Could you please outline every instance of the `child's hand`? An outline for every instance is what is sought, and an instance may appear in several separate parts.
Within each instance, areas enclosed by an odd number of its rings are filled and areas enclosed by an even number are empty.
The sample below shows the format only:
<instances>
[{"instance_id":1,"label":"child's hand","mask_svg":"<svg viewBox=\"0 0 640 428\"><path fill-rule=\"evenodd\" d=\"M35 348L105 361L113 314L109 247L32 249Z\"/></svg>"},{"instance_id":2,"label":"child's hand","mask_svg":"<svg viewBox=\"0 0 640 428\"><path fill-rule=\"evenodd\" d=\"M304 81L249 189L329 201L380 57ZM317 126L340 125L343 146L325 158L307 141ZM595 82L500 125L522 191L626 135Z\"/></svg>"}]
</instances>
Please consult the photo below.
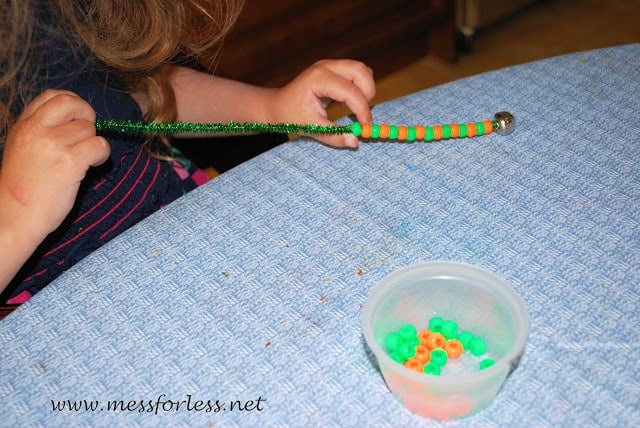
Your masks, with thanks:
<instances>
[{"instance_id":1,"label":"child's hand","mask_svg":"<svg viewBox=\"0 0 640 428\"><path fill-rule=\"evenodd\" d=\"M95 125L95 113L91 106L75 94L65 91L47 90L31 101L8 133L0 173L0 227L11 225L33 239L42 239L60 225L73 206L80 183L89 167L103 163L109 157L110 147L104 138L96 136Z\"/></svg>"},{"instance_id":2,"label":"child's hand","mask_svg":"<svg viewBox=\"0 0 640 428\"><path fill-rule=\"evenodd\" d=\"M310 124L329 125L333 123L328 120L326 108L333 101L343 104L353 112L360 123L371 123L372 119L369 103L375 95L375 86L372 70L361 62L349 60L322 60L309 67L287 85L275 91L271 122L286 122L302 124ZM341 135L313 136L317 140L336 147L358 147L358 139L349 133Z\"/></svg>"}]
</instances>

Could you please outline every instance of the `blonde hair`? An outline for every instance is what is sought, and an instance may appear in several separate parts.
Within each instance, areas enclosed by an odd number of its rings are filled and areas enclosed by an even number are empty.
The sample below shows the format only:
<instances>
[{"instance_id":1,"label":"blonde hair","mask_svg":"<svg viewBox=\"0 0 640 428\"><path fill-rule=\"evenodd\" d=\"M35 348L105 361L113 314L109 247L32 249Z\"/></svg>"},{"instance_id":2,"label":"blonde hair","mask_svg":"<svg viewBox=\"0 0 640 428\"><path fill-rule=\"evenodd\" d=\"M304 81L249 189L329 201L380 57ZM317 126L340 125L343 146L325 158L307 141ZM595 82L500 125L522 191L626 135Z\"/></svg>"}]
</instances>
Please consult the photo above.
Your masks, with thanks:
<instances>
[{"instance_id":1,"label":"blonde hair","mask_svg":"<svg viewBox=\"0 0 640 428\"><path fill-rule=\"evenodd\" d=\"M176 111L174 94L163 72L163 65L188 58L209 70L213 69L221 42L234 23L243 5L243 0L56 0L47 2L55 15L56 28L51 30L63 35L69 45L90 52L89 60L105 66L129 91L144 94L147 108L144 120L164 122L174 120ZM35 76L41 62L34 37L38 23L35 17L34 3L30 0L4 0L0 15L0 147L4 142L8 130L15 118L9 108L16 102L24 104L33 96Z\"/></svg>"}]
</instances>

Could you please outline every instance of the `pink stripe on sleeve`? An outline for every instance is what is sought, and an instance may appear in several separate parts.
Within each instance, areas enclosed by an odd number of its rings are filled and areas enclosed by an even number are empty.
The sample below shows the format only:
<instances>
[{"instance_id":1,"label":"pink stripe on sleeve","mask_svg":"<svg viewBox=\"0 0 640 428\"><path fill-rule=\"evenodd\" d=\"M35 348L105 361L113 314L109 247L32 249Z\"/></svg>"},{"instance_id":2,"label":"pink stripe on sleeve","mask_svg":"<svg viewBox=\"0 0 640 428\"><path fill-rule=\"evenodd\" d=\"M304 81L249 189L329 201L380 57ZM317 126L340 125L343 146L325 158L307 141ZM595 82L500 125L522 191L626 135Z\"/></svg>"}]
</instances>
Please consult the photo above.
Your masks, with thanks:
<instances>
[{"instance_id":1,"label":"pink stripe on sleeve","mask_svg":"<svg viewBox=\"0 0 640 428\"><path fill-rule=\"evenodd\" d=\"M90 231L107 218L116 210L117 210L122 203L126 200L140 182L148 168L149 168L150 158L147 158L146 164L133 185L131 187L123 198L115 205L103 216L92 224L84 229L76 235L70 239L62 243L45 254L44 257L47 257L58 251L79 239L81 237Z\"/></svg>"},{"instance_id":2,"label":"pink stripe on sleeve","mask_svg":"<svg viewBox=\"0 0 640 428\"><path fill-rule=\"evenodd\" d=\"M108 234L115 230L135 212L146 198L150 190L153 186L157 180L160 170L160 166L158 163L156 166L156 170L154 174L153 178L145 190L144 193L134 207L113 226L108 230L101 235L99 239L105 239Z\"/></svg>"}]
</instances>

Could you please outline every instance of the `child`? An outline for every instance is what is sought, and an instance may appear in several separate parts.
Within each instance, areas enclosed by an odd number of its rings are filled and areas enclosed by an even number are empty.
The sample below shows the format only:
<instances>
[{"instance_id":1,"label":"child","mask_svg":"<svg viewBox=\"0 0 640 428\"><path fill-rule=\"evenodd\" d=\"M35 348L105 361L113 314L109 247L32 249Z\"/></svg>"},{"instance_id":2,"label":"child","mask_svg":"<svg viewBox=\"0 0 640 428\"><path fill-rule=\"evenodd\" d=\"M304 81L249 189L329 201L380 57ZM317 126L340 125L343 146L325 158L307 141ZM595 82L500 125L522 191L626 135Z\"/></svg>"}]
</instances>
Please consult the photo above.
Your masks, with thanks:
<instances>
[{"instance_id":1,"label":"child","mask_svg":"<svg viewBox=\"0 0 640 428\"><path fill-rule=\"evenodd\" d=\"M218 45L241 11L239 0L8 0L2 3L0 38L0 147L2 151L0 177L0 304L22 304L65 270L108 241L203 180L185 174L173 160L167 140L158 138L133 140L114 136L96 136L95 118L156 121L301 123L330 124L325 109L331 100L345 104L363 124L372 122L368 103L376 92L371 70L359 62L347 60L325 60L314 64L283 88L275 89L259 88L180 66L185 55L201 64L214 64ZM318 141L337 147L357 147L357 139L349 135L318 136Z\"/></svg>"}]
</instances>

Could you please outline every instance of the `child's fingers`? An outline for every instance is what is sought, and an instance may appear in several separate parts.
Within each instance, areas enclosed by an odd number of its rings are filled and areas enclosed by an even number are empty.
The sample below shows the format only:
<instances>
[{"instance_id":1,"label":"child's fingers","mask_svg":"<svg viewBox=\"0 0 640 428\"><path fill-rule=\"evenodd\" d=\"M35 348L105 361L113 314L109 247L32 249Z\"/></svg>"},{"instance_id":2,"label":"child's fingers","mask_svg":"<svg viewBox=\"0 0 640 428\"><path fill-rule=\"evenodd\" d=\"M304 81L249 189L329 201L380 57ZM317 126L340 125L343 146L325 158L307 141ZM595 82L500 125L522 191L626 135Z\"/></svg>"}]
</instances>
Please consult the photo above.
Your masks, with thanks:
<instances>
[{"instance_id":1,"label":"child's fingers","mask_svg":"<svg viewBox=\"0 0 640 428\"><path fill-rule=\"evenodd\" d=\"M74 95L71 91L47 89L38 95L29 102L27 103L20 116L20 118L25 119L29 117L36 111L44 104L53 98L59 95L63 94Z\"/></svg>"},{"instance_id":2,"label":"child's fingers","mask_svg":"<svg viewBox=\"0 0 640 428\"><path fill-rule=\"evenodd\" d=\"M95 123L95 112L89 104L77 95L67 91L61 91L47 90L33 100L27 107L23 113L24 117L34 120L42 126L52 128L74 120L82 120Z\"/></svg>"},{"instance_id":3,"label":"child's fingers","mask_svg":"<svg viewBox=\"0 0 640 428\"><path fill-rule=\"evenodd\" d=\"M372 118L368 100L357 85L350 81L345 79L328 69L322 71L321 78L315 79L313 85L313 90L316 97L320 99L327 98L343 104L354 113L359 121L365 123L371 123Z\"/></svg>"},{"instance_id":4,"label":"child's fingers","mask_svg":"<svg viewBox=\"0 0 640 428\"><path fill-rule=\"evenodd\" d=\"M30 101L25 107L20 117L23 119L30 117L34 112L51 99L58 95L62 93L66 93L71 94L71 92L48 89L44 91Z\"/></svg>"},{"instance_id":5,"label":"child's fingers","mask_svg":"<svg viewBox=\"0 0 640 428\"><path fill-rule=\"evenodd\" d=\"M82 165L91 166L97 166L105 162L109 158L110 152L110 146L105 138L98 136L94 136L90 138L85 139L74 145L71 149L76 157Z\"/></svg>"},{"instance_id":6,"label":"child's fingers","mask_svg":"<svg viewBox=\"0 0 640 428\"><path fill-rule=\"evenodd\" d=\"M322 143L335 147L340 147L357 148L359 144L358 138L350 134L340 134L338 135L321 135L313 136L316 140Z\"/></svg>"},{"instance_id":7,"label":"child's fingers","mask_svg":"<svg viewBox=\"0 0 640 428\"><path fill-rule=\"evenodd\" d=\"M81 141L92 137L96 135L95 123L84 120L74 120L50 129L47 133L50 139L65 143L65 145L73 145Z\"/></svg>"},{"instance_id":8,"label":"child's fingers","mask_svg":"<svg viewBox=\"0 0 640 428\"><path fill-rule=\"evenodd\" d=\"M357 86L368 101L371 101L374 97L376 93L376 88L373 76L373 70L361 62L347 59L342 59L340 60L320 60L316 65L327 68L337 75L348 81L352 82Z\"/></svg>"}]
</instances>

